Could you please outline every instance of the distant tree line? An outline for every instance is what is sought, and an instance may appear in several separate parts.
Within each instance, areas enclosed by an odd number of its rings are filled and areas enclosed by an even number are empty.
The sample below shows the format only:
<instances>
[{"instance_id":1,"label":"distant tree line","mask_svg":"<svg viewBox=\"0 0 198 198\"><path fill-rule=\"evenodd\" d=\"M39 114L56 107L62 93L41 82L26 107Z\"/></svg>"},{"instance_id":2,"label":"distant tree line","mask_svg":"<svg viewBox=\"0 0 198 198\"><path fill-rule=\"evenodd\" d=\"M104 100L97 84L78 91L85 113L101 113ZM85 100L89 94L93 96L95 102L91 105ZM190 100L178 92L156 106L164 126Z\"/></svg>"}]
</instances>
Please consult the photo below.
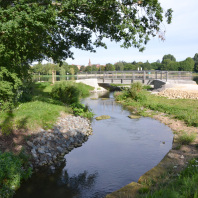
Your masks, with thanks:
<instances>
[{"instance_id":1,"label":"distant tree line","mask_svg":"<svg viewBox=\"0 0 198 198\"><path fill-rule=\"evenodd\" d=\"M85 72L106 71L119 71L140 70L153 70L174 71L191 71L198 72L198 54L197 52L193 58L189 57L182 61L177 62L175 57L174 56L170 54L166 55L163 56L162 61L158 60L155 62L150 63L147 61L143 63L144 62L129 62L121 61L114 64L109 63L104 66L105 65L101 65L81 66L80 68L76 65L69 65L69 64L65 62L64 61L62 65L47 63L48 64L43 64L39 63L33 66L32 68L33 72L38 74L39 73L43 75L47 75L52 73L52 70L55 70L57 75L68 75L66 74L74 75L78 73L79 72Z\"/></svg>"},{"instance_id":2,"label":"distant tree line","mask_svg":"<svg viewBox=\"0 0 198 198\"><path fill-rule=\"evenodd\" d=\"M78 67L75 65L69 65L69 64L65 62L64 61L62 65L49 63L43 64L39 63L33 66L32 69L33 73L39 74L42 75L51 75L53 70L56 71L57 76L58 75L74 75L78 73L79 71Z\"/></svg>"}]
</instances>

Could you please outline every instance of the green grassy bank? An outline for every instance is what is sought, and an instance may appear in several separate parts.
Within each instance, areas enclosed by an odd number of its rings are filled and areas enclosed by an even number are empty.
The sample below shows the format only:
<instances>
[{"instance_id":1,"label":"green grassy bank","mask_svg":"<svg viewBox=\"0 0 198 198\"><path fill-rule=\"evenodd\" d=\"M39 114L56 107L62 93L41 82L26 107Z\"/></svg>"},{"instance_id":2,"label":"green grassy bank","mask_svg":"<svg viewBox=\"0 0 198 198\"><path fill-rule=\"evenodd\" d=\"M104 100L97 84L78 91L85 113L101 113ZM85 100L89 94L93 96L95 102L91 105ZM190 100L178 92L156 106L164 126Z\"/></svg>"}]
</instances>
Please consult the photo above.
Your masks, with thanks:
<instances>
[{"instance_id":1,"label":"green grassy bank","mask_svg":"<svg viewBox=\"0 0 198 198\"><path fill-rule=\"evenodd\" d=\"M35 131L41 128L48 129L52 127L55 123L60 114L71 114L78 115L90 118L94 115L88 108L80 103L80 98L88 96L90 90L93 90L93 87L88 86L81 83L68 82L62 81L64 82L57 82L54 86L47 82L43 83L33 83L30 88L31 93L26 96L25 102L20 102L15 108L0 112L0 181L0 198L5 198L12 197L16 189L19 188L21 181L31 176L31 169L28 162L28 157L23 150L19 153L13 153L15 149L13 147L19 146L13 142L12 148L8 145L6 149L2 147L4 140L12 141L13 136L23 136L25 141L27 136L29 135L31 131ZM10 152L2 152L6 150Z\"/></svg>"}]
</instances>

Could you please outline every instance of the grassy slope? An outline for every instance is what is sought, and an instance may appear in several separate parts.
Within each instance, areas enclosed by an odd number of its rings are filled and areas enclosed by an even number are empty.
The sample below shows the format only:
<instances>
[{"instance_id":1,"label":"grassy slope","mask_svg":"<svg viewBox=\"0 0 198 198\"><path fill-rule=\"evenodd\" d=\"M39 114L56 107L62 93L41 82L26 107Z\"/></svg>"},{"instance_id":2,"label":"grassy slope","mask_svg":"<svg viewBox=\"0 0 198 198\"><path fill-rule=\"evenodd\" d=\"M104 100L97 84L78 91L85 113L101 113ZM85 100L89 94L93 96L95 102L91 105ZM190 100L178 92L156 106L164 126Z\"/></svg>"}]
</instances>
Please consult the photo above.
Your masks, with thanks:
<instances>
[{"instance_id":1,"label":"grassy slope","mask_svg":"<svg viewBox=\"0 0 198 198\"><path fill-rule=\"evenodd\" d=\"M33 94L31 97L31 101L29 102L22 103L15 109L8 113L6 112L2 112L0 117L1 127L3 131L3 132L8 133L5 131L9 128L23 128L33 130L33 129L37 129L38 127L49 128L54 124L61 111L62 111L67 113L72 112L71 109L67 107L62 103L58 101L51 99L50 94L52 87L49 83L36 83L33 87Z\"/></svg>"}]
</instances>

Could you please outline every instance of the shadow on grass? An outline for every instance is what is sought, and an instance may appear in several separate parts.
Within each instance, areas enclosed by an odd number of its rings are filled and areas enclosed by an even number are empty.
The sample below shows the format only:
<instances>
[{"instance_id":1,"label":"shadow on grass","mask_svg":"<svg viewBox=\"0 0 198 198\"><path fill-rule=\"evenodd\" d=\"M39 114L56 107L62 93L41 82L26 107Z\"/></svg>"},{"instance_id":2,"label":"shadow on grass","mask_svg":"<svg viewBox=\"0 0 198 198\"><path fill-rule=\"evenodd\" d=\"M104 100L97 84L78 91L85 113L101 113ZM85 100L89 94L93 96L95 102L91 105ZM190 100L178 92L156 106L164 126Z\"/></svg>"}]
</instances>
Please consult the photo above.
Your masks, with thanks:
<instances>
[{"instance_id":1,"label":"shadow on grass","mask_svg":"<svg viewBox=\"0 0 198 198\"><path fill-rule=\"evenodd\" d=\"M5 151L11 151L15 153L17 153L21 151L24 140L24 136L25 136L28 129L27 128L28 117L25 117L19 120L15 121L15 117L12 110L11 109L8 113L7 111L7 115L4 120L0 125L0 146L1 144L0 150L4 152Z\"/></svg>"},{"instance_id":2,"label":"shadow on grass","mask_svg":"<svg viewBox=\"0 0 198 198\"><path fill-rule=\"evenodd\" d=\"M50 94L50 90L52 89L53 85L51 83L47 82L42 82L44 83L33 83L32 86L32 94L33 95L29 96L29 101L37 101L46 102L46 103L58 105L65 106L61 101L53 99Z\"/></svg>"}]
</instances>

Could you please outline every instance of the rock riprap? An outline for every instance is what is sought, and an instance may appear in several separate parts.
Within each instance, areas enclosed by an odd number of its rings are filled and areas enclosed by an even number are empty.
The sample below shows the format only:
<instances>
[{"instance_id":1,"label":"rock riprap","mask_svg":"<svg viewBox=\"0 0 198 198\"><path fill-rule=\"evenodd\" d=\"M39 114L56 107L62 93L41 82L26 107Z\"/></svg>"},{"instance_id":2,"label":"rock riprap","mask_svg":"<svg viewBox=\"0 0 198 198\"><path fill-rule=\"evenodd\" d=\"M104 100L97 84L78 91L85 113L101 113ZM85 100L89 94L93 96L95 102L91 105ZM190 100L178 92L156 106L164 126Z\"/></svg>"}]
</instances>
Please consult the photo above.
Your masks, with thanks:
<instances>
[{"instance_id":1,"label":"rock riprap","mask_svg":"<svg viewBox=\"0 0 198 198\"><path fill-rule=\"evenodd\" d=\"M87 141L88 136L92 134L91 124L89 120L85 118L72 116L73 115L69 115L63 118L59 118L53 129L47 130L41 129L37 134L33 134L30 139L27 143L27 149L32 156L32 164L34 168L41 166L47 165L56 164L59 160L64 159L65 154L69 153L73 148L81 146L83 142Z\"/></svg>"}]
</instances>

